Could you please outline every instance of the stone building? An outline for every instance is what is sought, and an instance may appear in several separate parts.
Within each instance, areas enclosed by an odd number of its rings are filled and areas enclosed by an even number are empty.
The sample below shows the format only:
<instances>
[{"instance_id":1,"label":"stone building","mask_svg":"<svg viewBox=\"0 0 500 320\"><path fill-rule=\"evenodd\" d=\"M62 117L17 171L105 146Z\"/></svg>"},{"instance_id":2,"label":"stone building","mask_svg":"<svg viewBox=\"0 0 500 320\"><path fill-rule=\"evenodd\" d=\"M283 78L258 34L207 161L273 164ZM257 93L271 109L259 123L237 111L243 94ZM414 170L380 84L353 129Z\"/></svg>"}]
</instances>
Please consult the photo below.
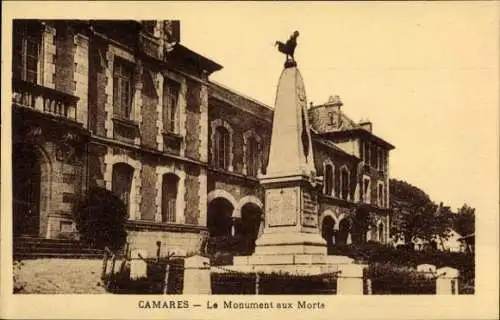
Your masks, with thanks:
<instances>
[{"instance_id":1,"label":"stone building","mask_svg":"<svg viewBox=\"0 0 500 320\"><path fill-rule=\"evenodd\" d=\"M72 214L75 199L93 185L104 187L118 195L128 207L128 240L132 247L147 249L152 255L159 240L168 250L197 251L205 236L209 235L211 248L251 252L262 227L264 196L258 177L266 174L273 115L272 108L214 82L208 78L223 66L183 46L180 41L180 25L178 21L15 20L13 37L12 101L13 125L13 235L55 239L78 237ZM329 245L371 240L386 243L389 236L389 155L392 145L373 134L371 122L355 123L344 114L340 100L336 95L322 105L309 107L315 165L322 190L317 214L321 230Z\"/></svg>"}]
</instances>

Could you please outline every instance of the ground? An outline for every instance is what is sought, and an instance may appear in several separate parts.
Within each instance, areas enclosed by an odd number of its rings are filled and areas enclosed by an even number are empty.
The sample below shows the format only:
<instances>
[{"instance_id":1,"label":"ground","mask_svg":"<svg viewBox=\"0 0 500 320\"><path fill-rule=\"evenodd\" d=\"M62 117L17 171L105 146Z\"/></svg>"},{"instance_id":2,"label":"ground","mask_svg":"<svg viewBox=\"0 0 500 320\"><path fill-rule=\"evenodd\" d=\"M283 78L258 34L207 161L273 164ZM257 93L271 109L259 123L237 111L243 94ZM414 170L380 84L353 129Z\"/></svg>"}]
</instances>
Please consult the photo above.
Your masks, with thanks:
<instances>
[{"instance_id":1,"label":"ground","mask_svg":"<svg viewBox=\"0 0 500 320\"><path fill-rule=\"evenodd\" d=\"M100 277L102 266L102 260L96 259L46 259L23 260L21 263L15 262L14 267L15 288L21 288L18 293L39 294L90 294L107 293L103 287Z\"/></svg>"}]
</instances>

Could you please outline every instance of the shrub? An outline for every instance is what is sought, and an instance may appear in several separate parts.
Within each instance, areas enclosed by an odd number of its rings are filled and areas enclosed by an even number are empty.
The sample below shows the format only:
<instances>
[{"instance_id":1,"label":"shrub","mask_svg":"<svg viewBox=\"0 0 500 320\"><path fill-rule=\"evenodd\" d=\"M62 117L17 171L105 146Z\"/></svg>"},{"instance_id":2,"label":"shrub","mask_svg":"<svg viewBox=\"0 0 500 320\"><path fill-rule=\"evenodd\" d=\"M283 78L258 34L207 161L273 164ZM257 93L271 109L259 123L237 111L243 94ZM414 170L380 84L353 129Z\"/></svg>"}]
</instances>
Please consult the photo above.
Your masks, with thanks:
<instances>
[{"instance_id":1,"label":"shrub","mask_svg":"<svg viewBox=\"0 0 500 320\"><path fill-rule=\"evenodd\" d=\"M184 259L172 259L170 260L161 260L158 262L148 259L146 277L135 279L130 279L130 266L128 265L120 272L111 275L106 279L107 289L110 292L120 294L163 294L166 268L167 264L170 265L169 272L167 294L181 294L183 289L184 273Z\"/></svg>"},{"instance_id":2,"label":"shrub","mask_svg":"<svg viewBox=\"0 0 500 320\"><path fill-rule=\"evenodd\" d=\"M372 280L372 294L435 294L435 279L429 278L413 269L408 267L397 266L391 263L374 263L364 270L364 277Z\"/></svg>"},{"instance_id":3,"label":"shrub","mask_svg":"<svg viewBox=\"0 0 500 320\"><path fill-rule=\"evenodd\" d=\"M98 187L91 187L81 200L76 203L74 214L77 227L81 235L81 240L93 247L103 249L107 247L114 251L121 249L126 241L125 223L127 218L127 213L126 208L122 200L106 189Z\"/></svg>"}]
</instances>

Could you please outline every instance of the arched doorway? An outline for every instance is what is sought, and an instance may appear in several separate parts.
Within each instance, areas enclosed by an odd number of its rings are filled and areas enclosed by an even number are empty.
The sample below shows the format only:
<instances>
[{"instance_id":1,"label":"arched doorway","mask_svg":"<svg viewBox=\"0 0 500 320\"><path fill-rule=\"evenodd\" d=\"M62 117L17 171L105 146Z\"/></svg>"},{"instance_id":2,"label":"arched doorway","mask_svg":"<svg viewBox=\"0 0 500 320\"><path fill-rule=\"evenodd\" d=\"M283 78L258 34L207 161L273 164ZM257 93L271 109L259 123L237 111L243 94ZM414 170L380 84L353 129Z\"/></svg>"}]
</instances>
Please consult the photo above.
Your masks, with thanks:
<instances>
[{"instance_id":1,"label":"arched doorway","mask_svg":"<svg viewBox=\"0 0 500 320\"><path fill-rule=\"evenodd\" d=\"M42 206L41 207L42 189L42 160L36 149L33 145L23 144L15 144L13 148L12 162L13 168L13 234L17 236L21 235L40 236L40 221Z\"/></svg>"},{"instance_id":2,"label":"arched doorway","mask_svg":"<svg viewBox=\"0 0 500 320\"><path fill-rule=\"evenodd\" d=\"M234 208L230 201L221 197L213 198L208 204L207 213L207 226L209 233L209 237L208 250L211 252L227 252L233 250L234 243L232 235L232 216Z\"/></svg>"},{"instance_id":3,"label":"arched doorway","mask_svg":"<svg viewBox=\"0 0 500 320\"><path fill-rule=\"evenodd\" d=\"M322 237L326 240L327 244L327 250L328 254L333 254L333 247L335 242L334 239L334 228L335 222L332 217L328 216L327 216L323 219L322 228Z\"/></svg>"},{"instance_id":4,"label":"arched doorway","mask_svg":"<svg viewBox=\"0 0 500 320\"><path fill-rule=\"evenodd\" d=\"M254 203L247 203L241 207L241 219L238 224L237 233L240 237L241 251L244 251L246 253L252 253L255 248L255 242L259 234L259 230L261 226L262 209Z\"/></svg>"},{"instance_id":5,"label":"arched doorway","mask_svg":"<svg viewBox=\"0 0 500 320\"><path fill-rule=\"evenodd\" d=\"M232 221L232 215L234 208L233 206L227 199L219 197L220 198L216 198L209 202L208 206L207 215L207 227L209 231L209 235L212 237L222 236L226 236L231 234Z\"/></svg>"},{"instance_id":6,"label":"arched doorway","mask_svg":"<svg viewBox=\"0 0 500 320\"><path fill-rule=\"evenodd\" d=\"M335 243L339 245L346 245L347 243L348 236L351 228L350 223L348 219L345 218L340 221L339 225L339 229L335 235Z\"/></svg>"}]
</instances>

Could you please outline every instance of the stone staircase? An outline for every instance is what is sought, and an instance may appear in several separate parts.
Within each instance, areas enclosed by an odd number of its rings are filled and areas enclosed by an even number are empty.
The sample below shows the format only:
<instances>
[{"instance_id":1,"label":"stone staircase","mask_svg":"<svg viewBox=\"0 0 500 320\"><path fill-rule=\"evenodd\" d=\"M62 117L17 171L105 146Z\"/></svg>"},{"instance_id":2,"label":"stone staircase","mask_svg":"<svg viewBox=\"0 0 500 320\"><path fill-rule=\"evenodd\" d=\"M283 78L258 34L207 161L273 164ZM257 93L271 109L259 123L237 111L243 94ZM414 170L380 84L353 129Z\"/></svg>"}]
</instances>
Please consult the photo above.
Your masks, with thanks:
<instances>
[{"instance_id":1,"label":"stone staircase","mask_svg":"<svg viewBox=\"0 0 500 320\"><path fill-rule=\"evenodd\" d=\"M50 239L22 236L21 236L19 237L14 237L13 244L13 254L14 260L18 259L51 258L64 258L99 259L103 257L104 251L97 249L88 247L84 244L76 240Z\"/></svg>"}]
</instances>

